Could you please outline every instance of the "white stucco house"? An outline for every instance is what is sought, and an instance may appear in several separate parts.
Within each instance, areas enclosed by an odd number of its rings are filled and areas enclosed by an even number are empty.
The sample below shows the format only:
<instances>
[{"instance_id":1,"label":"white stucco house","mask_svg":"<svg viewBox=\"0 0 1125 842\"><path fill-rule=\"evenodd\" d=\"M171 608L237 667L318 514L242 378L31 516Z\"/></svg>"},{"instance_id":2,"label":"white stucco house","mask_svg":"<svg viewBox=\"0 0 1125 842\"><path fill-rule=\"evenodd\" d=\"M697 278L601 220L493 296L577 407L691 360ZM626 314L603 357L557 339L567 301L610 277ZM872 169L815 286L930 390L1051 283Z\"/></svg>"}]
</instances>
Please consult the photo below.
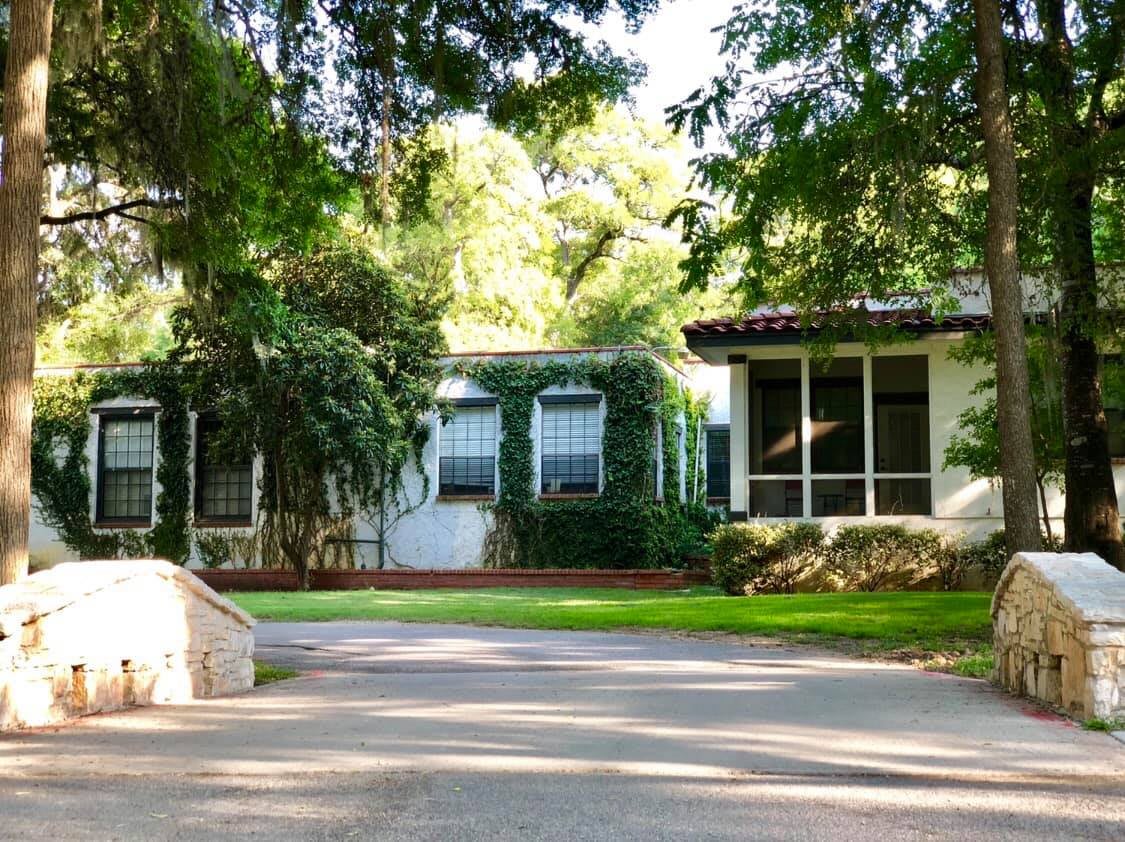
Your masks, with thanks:
<instances>
[{"instance_id":1,"label":"white stucco house","mask_svg":"<svg viewBox=\"0 0 1125 842\"><path fill-rule=\"evenodd\" d=\"M430 435L419 464L406 471L403 494L380 518L356 519L348 537L357 567L453 568L479 566L499 489L498 455L503 432L498 398L457 372L458 364L501 359L538 363L596 356L606 361L625 353L649 353L679 388L710 397L709 414L699 435L697 465L688 465L683 423L678 426L680 497L727 510L731 520L814 520L828 530L856 520L897 522L980 538L1003 525L1000 490L986 480L971 480L966 468L943 469L944 452L958 429L958 414L983 399L971 390L988 372L952 361L948 351L971 335L991 328L978 277L962 296L961 311L938 318L896 303L857 302L858 315L873 324L890 325L906 340L871 351L861 342L839 341L826 368L813 359L804 340L818 328L803 329L793 310L759 310L740 319L700 320L682 328L689 354L675 362L640 346L463 354L444 358L448 375L439 388L455 409L449 422L430 416ZM96 532L153 527L161 456L156 428L161 408L153 401L122 397L92 405L85 455L90 479L89 513ZM541 500L599 496L605 483L602 443L606 414L605 397L585 384L546 388L535 400L531 428L536 493ZM208 455L207 439L215 419L191 413L191 528L198 534L252 535L258 522L260 458L236 465L217 464ZM76 557L38 517L30 534L33 565L43 567ZM1122 406L1109 406L1117 494L1125 505L1125 441ZM1047 511L1061 533L1064 498L1052 487L1047 498ZM97 367L40 370L40 377L64 376ZM663 488L664 463L656 459L657 488ZM188 565L203 564L195 548Z\"/></svg>"},{"instance_id":2,"label":"white stucco house","mask_svg":"<svg viewBox=\"0 0 1125 842\"><path fill-rule=\"evenodd\" d=\"M440 569L479 566L492 517L488 506L499 496L499 446L503 435L498 397L456 371L460 365L501 359L534 364L594 357L607 361L624 354L649 354L680 390L691 386L683 367L639 345L622 347L455 354L441 359L448 373L438 392L453 405L453 417L445 423L434 413L426 419L431 431L419 464L411 464L404 473L402 492L386 506L381 519L377 513L355 519L347 538L356 566L371 568L377 565ZM155 401L125 396L95 403L89 409L89 431L84 452L90 480L89 516L97 534L127 529L143 532L155 525L161 457L158 430L161 408ZM606 412L605 397L586 384L547 387L534 402L531 428L535 486L539 499L583 499L599 495L605 482L602 443ZM208 439L218 421L211 415L190 412L191 460L191 527L197 537L212 534L251 537L259 522L261 458L251 457L241 464L220 464L209 458ZM46 567L78 557L41 518L41 508L34 498L30 556L34 567ZM38 370L38 377L58 377L125 366L79 366ZM686 441L678 442L681 497L686 491ZM195 542L188 567L204 566ZM657 459L655 485L663 487L664 464Z\"/></svg>"},{"instance_id":3,"label":"white stucco house","mask_svg":"<svg viewBox=\"0 0 1125 842\"><path fill-rule=\"evenodd\" d=\"M812 358L805 341L820 330L815 320L806 330L791 308L762 309L737 319L702 320L683 326L687 346L709 370L704 376L688 365L693 381L706 384L716 397L709 427L719 452L726 446L729 457L729 488L711 474L709 496L726 498L731 520L815 520L827 530L854 520L897 522L980 538L1003 525L1000 488L986 480L972 480L966 468L943 468L944 452L958 430L958 415L983 399L971 391L988 373L984 366L968 367L950 359L949 349L972 334L992 329L988 303L980 276L961 278L960 311L939 318L895 302L856 301L857 316L873 326L890 325L904 340L872 352L861 342L838 341L827 367ZM1125 504L1125 440L1122 407L1106 405L1111 427L1111 456L1119 501ZM1062 534L1063 497L1055 487L1047 489L1047 511L1058 534Z\"/></svg>"}]
</instances>

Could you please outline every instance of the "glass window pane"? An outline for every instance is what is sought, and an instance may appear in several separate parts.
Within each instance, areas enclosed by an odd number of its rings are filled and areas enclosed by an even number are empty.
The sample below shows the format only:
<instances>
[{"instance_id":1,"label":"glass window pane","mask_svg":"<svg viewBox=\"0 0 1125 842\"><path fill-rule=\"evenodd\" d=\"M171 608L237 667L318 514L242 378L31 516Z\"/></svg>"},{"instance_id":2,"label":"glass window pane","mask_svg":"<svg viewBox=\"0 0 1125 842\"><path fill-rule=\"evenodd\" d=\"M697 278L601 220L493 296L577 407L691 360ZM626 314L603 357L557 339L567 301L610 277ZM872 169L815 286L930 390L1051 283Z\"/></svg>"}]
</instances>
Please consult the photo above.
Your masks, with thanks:
<instances>
[{"instance_id":1,"label":"glass window pane","mask_svg":"<svg viewBox=\"0 0 1125 842\"><path fill-rule=\"evenodd\" d=\"M801 480L756 480L749 483L749 491L750 497L748 511L749 517L801 517L803 510L803 493Z\"/></svg>"},{"instance_id":2,"label":"glass window pane","mask_svg":"<svg viewBox=\"0 0 1125 842\"><path fill-rule=\"evenodd\" d=\"M439 495L493 495L495 490L496 413L494 405L475 407L457 407L452 419L444 423L439 434Z\"/></svg>"},{"instance_id":3,"label":"glass window pane","mask_svg":"<svg viewBox=\"0 0 1125 842\"><path fill-rule=\"evenodd\" d=\"M123 417L103 416L100 423L99 451L100 474L98 478L98 517L110 519L149 520L151 516L153 447L153 416L135 416Z\"/></svg>"},{"instance_id":4,"label":"glass window pane","mask_svg":"<svg viewBox=\"0 0 1125 842\"><path fill-rule=\"evenodd\" d=\"M730 429L714 429L706 432L706 460L707 498L730 498Z\"/></svg>"},{"instance_id":5,"label":"glass window pane","mask_svg":"<svg viewBox=\"0 0 1125 842\"><path fill-rule=\"evenodd\" d=\"M233 464L221 463L212 452L212 444L220 429L220 420L216 415L210 413L200 415L197 420L196 460L196 516L204 520L211 519L247 522L251 515L252 456L242 456L243 461Z\"/></svg>"},{"instance_id":6,"label":"glass window pane","mask_svg":"<svg viewBox=\"0 0 1125 842\"><path fill-rule=\"evenodd\" d=\"M750 473L755 474L800 474L802 470L801 437L801 363L796 359L756 360L750 364Z\"/></svg>"},{"instance_id":7,"label":"glass window pane","mask_svg":"<svg viewBox=\"0 0 1125 842\"><path fill-rule=\"evenodd\" d=\"M858 358L841 358L832 360L826 371L814 368L810 382L810 405L812 433L811 454L813 473L855 473L864 471L863 399L862 360Z\"/></svg>"},{"instance_id":8,"label":"glass window pane","mask_svg":"<svg viewBox=\"0 0 1125 842\"><path fill-rule=\"evenodd\" d=\"M875 412L875 473L926 473L930 471L929 405L928 382L928 360L924 355L878 357L872 360L872 387Z\"/></svg>"},{"instance_id":9,"label":"glass window pane","mask_svg":"<svg viewBox=\"0 0 1125 842\"><path fill-rule=\"evenodd\" d=\"M812 515L816 517L861 516L865 514L866 499L865 482L863 478L849 478L836 480L814 480L811 485L812 501Z\"/></svg>"},{"instance_id":10,"label":"glass window pane","mask_svg":"<svg viewBox=\"0 0 1125 842\"><path fill-rule=\"evenodd\" d=\"M875 479L876 499L876 515L932 515L931 492L930 479Z\"/></svg>"},{"instance_id":11,"label":"glass window pane","mask_svg":"<svg viewBox=\"0 0 1125 842\"><path fill-rule=\"evenodd\" d=\"M542 494L568 493L597 493L599 489L601 433L600 424L600 403L593 401L542 404Z\"/></svg>"}]
</instances>

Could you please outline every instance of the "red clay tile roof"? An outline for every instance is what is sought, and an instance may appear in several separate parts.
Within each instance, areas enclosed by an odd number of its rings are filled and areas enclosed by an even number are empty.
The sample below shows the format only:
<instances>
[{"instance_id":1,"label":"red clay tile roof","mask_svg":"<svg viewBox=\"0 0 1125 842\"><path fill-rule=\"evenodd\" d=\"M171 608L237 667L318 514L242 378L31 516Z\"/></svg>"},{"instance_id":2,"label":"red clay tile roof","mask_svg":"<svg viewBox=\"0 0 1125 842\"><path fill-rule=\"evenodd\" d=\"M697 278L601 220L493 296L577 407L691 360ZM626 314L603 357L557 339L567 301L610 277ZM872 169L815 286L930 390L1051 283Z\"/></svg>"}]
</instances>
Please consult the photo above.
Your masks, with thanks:
<instances>
[{"instance_id":1,"label":"red clay tile roof","mask_svg":"<svg viewBox=\"0 0 1125 842\"><path fill-rule=\"evenodd\" d=\"M698 320L682 326L682 332L688 339L718 337L752 337L782 334L799 334L805 331L796 313L784 313L748 314L739 321L728 318ZM865 314L863 321L870 326L893 325L910 332L943 332L984 330L991 326L990 314L956 314L937 319L931 314L917 309L899 309L895 310L855 311L855 315ZM823 326L826 320L823 315L813 319L808 328L808 333L817 333Z\"/></svg>"}]
</instances>

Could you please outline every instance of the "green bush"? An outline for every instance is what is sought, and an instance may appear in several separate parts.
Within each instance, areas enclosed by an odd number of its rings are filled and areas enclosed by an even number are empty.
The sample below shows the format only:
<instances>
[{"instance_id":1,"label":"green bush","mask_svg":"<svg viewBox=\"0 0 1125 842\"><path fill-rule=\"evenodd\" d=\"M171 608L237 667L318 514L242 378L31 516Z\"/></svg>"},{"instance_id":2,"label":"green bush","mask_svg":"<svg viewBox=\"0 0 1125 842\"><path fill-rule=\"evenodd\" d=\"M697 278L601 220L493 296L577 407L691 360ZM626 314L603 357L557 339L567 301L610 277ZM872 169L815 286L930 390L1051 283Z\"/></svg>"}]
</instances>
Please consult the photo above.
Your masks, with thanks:
<instances>
[{"instance_id":1,"label":"green bush","mask_svg":"<svg viewBox=\"0 0 1125 842\"><path fill-rule=\"evenodd\" d=\"M1006 549L1004 528L991 533L981 541L961 544L958 551L968 569L974 567L981 571L987 581L996 582L1010 558ZM1042 538L1044 552L1062 552L1062 540L1057 536L1049 537L1043 533Z\"/></svg>"},{"instance_id":2,"label":"green bush","mask_svg":"<svg viewBox=\"0 0 1125 842\"><path fill-rule=\"evenodd\" d=\"M777 593L793 594L797 583L820 561L825 545L825 535L819 525L806 522L793 522L779 526L775 550L768 569L769 587Z\"/></svg>"},{"instance_id":3,"label":"green bush","mask_svg":"<svg viewBox=\"0 0 1125 842\"><path fill-rule=\"evenodd\" d=\"M258 554L258 537L256 532L247 533L240 530L222 530L209 529L196 531L194 537L197 556L206 569L218 569L228 562L236 569L240 566L244 568L254 567Z\"/></svg>"},{"instance_id":4,"label":"green bush","mask_svg":"<svg viewBox=\"0 0 1125 842\"><path fill-rule=\"evenodd\" d=\"M715 529L710 535L713 548L711 567L713 581L727 593L734 594L767 592L792 593L797 583L816 563L824 543L823 531L815 523L793 522L776 525L750 524L726 524Z\"/></svg>"},{"instance_id":5,"label":"green bush","mask_svg":"<svg viewBox=\"0 0 1125 842\"><path fill-rule=\"evenodd\" d=\"M843 589L874 592L896 579L933 568L949 548L943 536L934 530L910 530L898 524L841 526L835 533L825 552L825 564L829 573Z\"/></svg>"},{"instance_id":6,"label":"green bush","mask_svg":"<svg viewBox=\"0 0 1125 842\"><path fill-rule=\"evenodd\" d=\"M727 524L719 527L711 533L710 539L713 549L711 563L711 574L714 583L728 594L737 595L757 591L762 583L770 549L774 542L774 528L767 525Z\"/></svg>"}]
</instances>

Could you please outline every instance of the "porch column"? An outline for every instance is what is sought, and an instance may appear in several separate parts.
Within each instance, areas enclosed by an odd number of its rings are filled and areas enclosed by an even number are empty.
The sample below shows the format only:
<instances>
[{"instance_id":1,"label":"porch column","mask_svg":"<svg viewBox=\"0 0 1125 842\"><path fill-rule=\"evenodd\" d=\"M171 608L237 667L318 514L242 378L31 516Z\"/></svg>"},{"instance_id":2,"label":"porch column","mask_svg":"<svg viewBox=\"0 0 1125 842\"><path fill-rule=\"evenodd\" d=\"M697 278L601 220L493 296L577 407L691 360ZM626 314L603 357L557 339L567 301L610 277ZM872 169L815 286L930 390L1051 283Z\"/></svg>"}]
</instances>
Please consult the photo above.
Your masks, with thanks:
<instances>
[{"instance_id":1,"label":"porch column","mask_svg":"<svg viewBox=\"0 0 1125 842\"><path fill-rule=\"evenodd\" d=\"M745 354L728 355L730 411L730 517L732 521L743 521L747 519L748 504L749 446L749 417L747 364Z\"/></svg>"},{"instance_id":2,"label":"porch column","mask_svg":"<svg viewBox=\"0 0 1125 842\"><path fill-rule=\"evenodd\" d=\"M875 514L875 492L874 473L875 469L874 448L874 435L875 419L874 415L872 371L873 367L872 356L868 353L863 356L863 374L864 446L865 501L865 515L870 516Z\"/></svg>"},{"instance_id":3,"label":"porch column","mask_svg":"<svg viewBox=\"0 0 1125 842\"><path fill-rule=\"evenodd\" d=\"M800 363L801 436L802 494L802 517L807 519L812 517L811 445L812 441L811 397L811 365L809 356L807 352L802 352Z\"/></svg>"}]
</instances>

